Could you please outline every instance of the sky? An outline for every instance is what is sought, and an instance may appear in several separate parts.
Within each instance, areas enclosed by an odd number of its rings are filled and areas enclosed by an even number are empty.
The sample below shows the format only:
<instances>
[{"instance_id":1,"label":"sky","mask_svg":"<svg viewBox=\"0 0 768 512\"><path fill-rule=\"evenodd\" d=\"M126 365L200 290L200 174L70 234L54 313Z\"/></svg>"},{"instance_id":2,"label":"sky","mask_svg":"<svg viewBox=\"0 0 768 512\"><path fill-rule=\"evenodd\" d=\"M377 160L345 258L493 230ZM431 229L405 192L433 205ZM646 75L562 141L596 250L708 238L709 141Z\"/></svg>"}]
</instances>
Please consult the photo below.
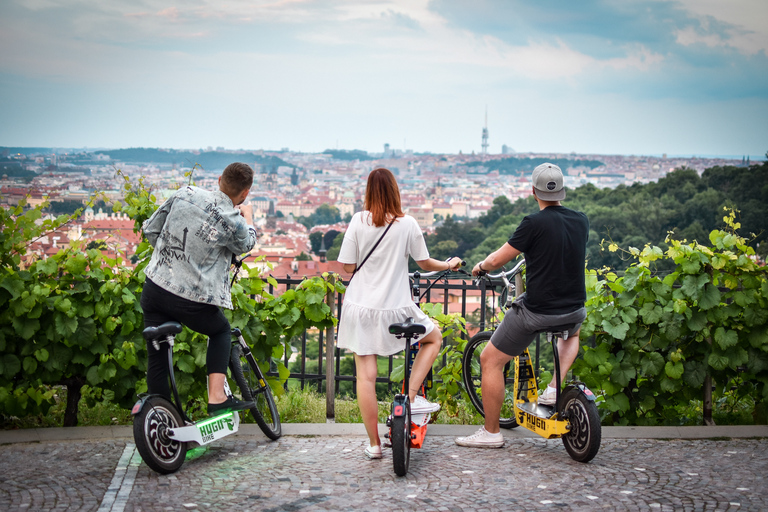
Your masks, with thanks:
<instances>
[{"instance_id":1,"label":"sky","mask_svg":"<svg viewBox=\"0 0 768 512\"><path fill-rule=\"evenodd\" d=\"M386 142L393 148L436 153L481 152L481 132L487 121L490 154L501 153L503 144L515 151L617 155L723 155L764 157L768 147L768 0L536 0L374 0L370 1L310 0L1 0L0 11L0 146L120 148L129 147L260 149L314 152L339 148L381 152Z\"/></svg>"}]
</instances>

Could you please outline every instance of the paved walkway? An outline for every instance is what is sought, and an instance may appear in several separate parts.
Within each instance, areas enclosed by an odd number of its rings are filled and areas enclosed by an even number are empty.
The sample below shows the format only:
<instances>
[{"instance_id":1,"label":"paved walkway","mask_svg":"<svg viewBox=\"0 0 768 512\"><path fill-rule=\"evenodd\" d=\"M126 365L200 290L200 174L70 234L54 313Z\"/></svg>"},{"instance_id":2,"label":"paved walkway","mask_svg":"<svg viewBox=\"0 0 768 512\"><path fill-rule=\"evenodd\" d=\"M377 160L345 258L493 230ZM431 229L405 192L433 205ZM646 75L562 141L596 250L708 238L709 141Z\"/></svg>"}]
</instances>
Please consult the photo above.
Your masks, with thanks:
<instances>
[{"instance_id":1,"label":"paved walkway","mask_svg":"<svg viewBox=\"0 0 768 512\"><path fill-rule=\"evenodd\" d=\"M521 429L505 431L506 446L498 450L474 450L455 446L453 436L471 434L476 427L432 425L423 449L411 451L411 465L407 477L395 477L389 450L381 461L368 461L361 453L367 441L361 425L339 424L285 424L283 438L276 442L269 441L252 425L243 425L238 434L190 452L179 473L161 477L144 466L134 446L130 427L88 427L0 432L0 511L98 510L127 511L149 510L249 510L272 511L347 510L363 511L576 510L705 510L768 511L768 427L604 427L601 451L589 465L571 461L560 440L542 440Z\"/></svg>"}]
</instances>

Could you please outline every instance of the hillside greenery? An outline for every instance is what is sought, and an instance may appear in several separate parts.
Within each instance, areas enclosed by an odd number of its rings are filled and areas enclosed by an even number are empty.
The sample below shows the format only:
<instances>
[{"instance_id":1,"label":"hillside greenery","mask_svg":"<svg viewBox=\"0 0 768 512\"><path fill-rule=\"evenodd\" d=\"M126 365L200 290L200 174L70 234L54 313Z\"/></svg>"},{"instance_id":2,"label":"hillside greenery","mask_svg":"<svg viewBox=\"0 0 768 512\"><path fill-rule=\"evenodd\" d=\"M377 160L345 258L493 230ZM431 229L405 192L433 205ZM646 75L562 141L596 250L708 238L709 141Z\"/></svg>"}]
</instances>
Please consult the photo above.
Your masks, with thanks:
<instances>
[{"instance_id":1,"label":"hillside greenery","mask_svg":"<svg viewBox=\"0 0 768 512\"><path fill-rule=\"evenodd\" d=\"M501 174L506 175L520 175L529 174L539 165L547 162L556 164L564 170L577 167L584 167L592 169L605 165L604 163L597 160L585 159L574 159L562 158L550 159L539 157L508 157L506 158L484 161L480 160L467 163L463 165L469 168L469 172L473 172L473 168L481 167L489 171L497 171Z\"/></svg>"},{"instance_id":2,"label":"hillside greenery","mask_svg":"<svg viewBox=\"0 0 768 512\"><path fill-rule=\"evenodd\" d=\"M262 166L262 169L268 171L282 166L296 167L275 156L269 155L262 155L251 152L236 153L215 151L203 151L196 153L180 150L168 150L156 148L126 148L128 149L100 150L95 153L108 155L112 160L128 163L143 163L176 164L182 167L190 167L198 166L208 171L220 171L235 160L250 164L256 163Z\"/></svg>"},{"instance_id":3,"label":"hillside greenery","mask_svg":"<svg viewBox=\"0 0 768 512\"><path fill-rule=\"evenodd\" d=\"M333 159L337 160L350 161L359 161L372 160L375 158L371 156L365 151L361 150L342 150L326 149L322 154L330 155Z\"/></svg>"},{"instance_id":4,"label":"hillside greenery","mask_svg":"<svg viewBox=\"0 0 768 512\"><path fill-rule=\"evenodd\" d=\"M726 227L721 217L724 206L738 211L738 221L748 244L764 259L768 253L768 170L768 161L746 167L715 167L705 170L701 176L693 169L677 169L656 182L645 184L621 185L613 189L600 189L590 184L568 190L564 206L587 213L590 223L590 233L587 251L588 268L597 269L604 267L623 270L631 263L622 251L609 252L601 242L608 241L627 251L631 247L643 248L647 243L668 250L673 239L708 243L710 231ZM488 212L476 220L457 222L448 219L426 239L431 254L438 258L460 256L473 264L500 247L512 234L523 217L539 209L533 196L512 202L504 196L498 196ZM652 266L654 270L671 271L671 265L666 261L658 261Z\"/></svg>"}]
</instances>

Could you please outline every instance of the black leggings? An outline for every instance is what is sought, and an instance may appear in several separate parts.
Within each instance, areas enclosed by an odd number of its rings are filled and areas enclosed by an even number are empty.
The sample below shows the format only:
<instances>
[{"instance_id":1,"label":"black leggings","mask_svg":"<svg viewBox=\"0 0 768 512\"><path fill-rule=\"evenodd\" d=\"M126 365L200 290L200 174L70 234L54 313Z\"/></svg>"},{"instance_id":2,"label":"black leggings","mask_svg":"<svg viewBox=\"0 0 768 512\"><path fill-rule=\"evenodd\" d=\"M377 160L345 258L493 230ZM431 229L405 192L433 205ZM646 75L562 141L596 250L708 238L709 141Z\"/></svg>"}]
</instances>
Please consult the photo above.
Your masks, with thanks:
<instances>
[{"instance_id":1,"label":"black leggings","mask_svg":"<svg viewBox=\"0 0 768 512\"><path fill-rule=\"evenodd\" d=\"M140 301L144 316L145 327L157 326L170 321L180 322L194 331L209 336L206 362L208 373L226 373L231 349L231 337L230 324L220 309L214 305L195 302L180 297L158 286L150 280L146 279ZM169 373L167 361L169 346L165 343L160 344L160 349L156 350L151 342L147 342L148 358L147 378L148 392L170 398Z\"/></svg>"}]
</instances>

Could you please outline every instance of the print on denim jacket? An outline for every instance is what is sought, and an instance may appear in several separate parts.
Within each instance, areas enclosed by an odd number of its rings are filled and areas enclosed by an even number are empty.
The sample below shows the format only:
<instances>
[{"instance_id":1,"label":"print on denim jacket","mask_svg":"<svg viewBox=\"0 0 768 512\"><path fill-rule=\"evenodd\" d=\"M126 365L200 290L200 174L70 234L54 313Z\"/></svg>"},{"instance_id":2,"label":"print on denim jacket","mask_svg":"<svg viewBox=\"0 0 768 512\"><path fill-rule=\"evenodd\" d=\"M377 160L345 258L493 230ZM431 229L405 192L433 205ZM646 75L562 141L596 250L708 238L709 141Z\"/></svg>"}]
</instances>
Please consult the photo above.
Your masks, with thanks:
<instances>
[{"instance_id":1,"label":"print on denim jacket","mask_svg":"<svg viewBox=\"0 0 768 512\"><path fill-rule=\"evenodd\" d=\"M155 284L173 293L190 300L232 308L228 272L232 254L241 254L252 249L256 240L256 230L248 226L228 196L221 191L209 192L196 187L188 186L178 191L161 206L143 225L144 232L155 250L145 273Z\"/></svg>"}]
</instances>

